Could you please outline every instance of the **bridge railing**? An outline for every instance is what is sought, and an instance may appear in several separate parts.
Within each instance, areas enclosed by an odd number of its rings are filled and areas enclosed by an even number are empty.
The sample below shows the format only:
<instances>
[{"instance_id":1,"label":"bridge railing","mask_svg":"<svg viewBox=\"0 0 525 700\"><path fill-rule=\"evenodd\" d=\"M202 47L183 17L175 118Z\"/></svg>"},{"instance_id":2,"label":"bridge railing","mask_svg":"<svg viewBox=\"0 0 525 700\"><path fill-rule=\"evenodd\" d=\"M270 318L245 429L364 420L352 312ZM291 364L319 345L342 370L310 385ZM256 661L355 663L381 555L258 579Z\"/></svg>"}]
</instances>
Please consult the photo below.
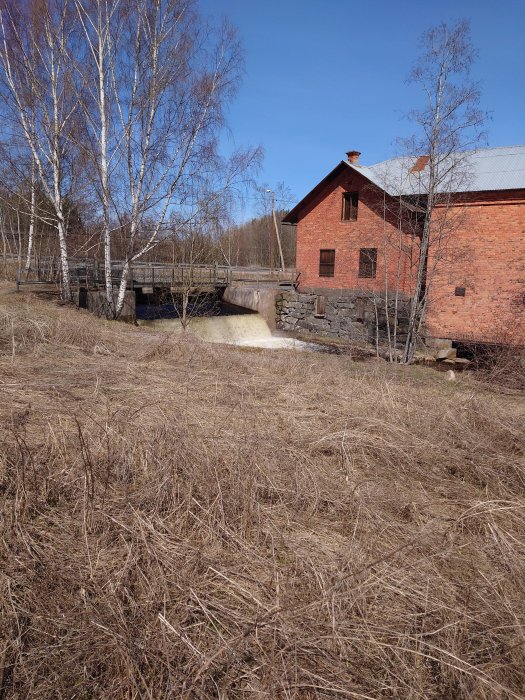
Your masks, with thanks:
<instances>
[{"instance_id":1,"label":"bridge railing","mask_svg":"<svg viewBox=\"0 0 525 700\"><path fill-rule=\"evenodd\" d=\"M250 284L291 283L295 280L295 270L280 270L258 267L244 267L213 264L167 263L155 263L138 261L131 264L128 279L128 287L167 287L178 288L192 286L226 286L237 282ZM18 269L17 274L17 286L24 284L61 284L61 268L60 259L56 257L39 258L33 267L28 270ZM105 285L104 264L96 259L70 259L69 264L70 279L73 286L97 287ZM116 286L120 283L124 262L115 260L111 267L112 284Z\"/></svg>"}]
</instances>

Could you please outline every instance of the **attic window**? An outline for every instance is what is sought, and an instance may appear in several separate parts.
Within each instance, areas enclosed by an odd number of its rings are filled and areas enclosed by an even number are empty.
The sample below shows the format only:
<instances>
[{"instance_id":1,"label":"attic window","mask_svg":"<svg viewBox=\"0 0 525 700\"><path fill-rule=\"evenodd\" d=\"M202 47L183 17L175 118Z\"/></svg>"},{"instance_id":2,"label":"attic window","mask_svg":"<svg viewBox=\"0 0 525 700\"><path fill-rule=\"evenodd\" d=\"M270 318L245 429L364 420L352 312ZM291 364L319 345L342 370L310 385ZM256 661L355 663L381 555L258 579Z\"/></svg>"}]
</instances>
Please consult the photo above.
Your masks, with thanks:
<instances>
[{"instance_id":1,"label":"attic window","mask_svg":"<svg viewBox=\"0 0 525 700\"><path fill-rule=\"evenodd\" d=\"M358 192L344 192L342 202L342 221L353 221L357 220L358 202Z\"/></svg>"},{"instance_id":2,"label":"attic window","mask_svg":"<svg viewBox=\"0 0 525 700\"><path fill-rule=\"evenodd\" d=\"M321 249L320 252L319 277L334 277L335 261L335 249Z\"/></svg>"},{"instance_id":3,"label":"attic window","mask_svg":"<svg viewBox=\"0 0 525 700\"><path fill-rule=\"evenodd\" d=\"M359 254L359 271L358 276L361 278L376 278L377 256L377 248L361 248Z\"/></svg>"}]
</instances>

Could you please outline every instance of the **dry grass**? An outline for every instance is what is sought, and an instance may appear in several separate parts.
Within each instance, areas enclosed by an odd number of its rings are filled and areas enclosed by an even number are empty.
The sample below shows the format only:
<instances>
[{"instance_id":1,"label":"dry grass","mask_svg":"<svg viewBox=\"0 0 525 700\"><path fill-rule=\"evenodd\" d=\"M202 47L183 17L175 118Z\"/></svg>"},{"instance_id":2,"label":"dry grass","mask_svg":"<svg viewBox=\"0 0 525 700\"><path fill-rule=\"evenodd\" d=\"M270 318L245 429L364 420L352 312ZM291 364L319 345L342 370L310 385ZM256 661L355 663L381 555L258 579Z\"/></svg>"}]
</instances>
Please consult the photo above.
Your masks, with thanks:
<instances>
[{"instance_id":1,"label":"dry grass","mask_svg":"<svg viewBox=\"0 0 525 700\"><path fill-rule=\"evenodd\" d=\"M477 374L487 383L498 389L525 393L525 347L508 344L510 345L473 346L474 365L477 369Z\"/></svg>"},{"instance_id":2,"label":"dry grass","mask_svg":"<svg viewBox=\"0 0 525 700\"><path fill-rule=\"evenodd\" d=\"M0 498L2 506L0 597L0 698L15 699L305 699L311 698L506 699L525 697L525 509L525 408L518 398L495 395L465 376L451 384L440 374L420 368L394 368L378 362L359 366L346 357L285 351L253 351L206 344L99 321L81 311L58 307L28 295L3 294L1 304Z\"/></svg>"},{"instance_id":3,"label":"dry grass","mask_svg":"<svg viewBox=\"0 0 525 700\"><path fill-rule=\"evenodd\" d=\"M8 280L14 282L16 278L16 274L19 267L17 259L3 259L3 256L0 260L0 280Z\"/></svg>"}]
</instances>

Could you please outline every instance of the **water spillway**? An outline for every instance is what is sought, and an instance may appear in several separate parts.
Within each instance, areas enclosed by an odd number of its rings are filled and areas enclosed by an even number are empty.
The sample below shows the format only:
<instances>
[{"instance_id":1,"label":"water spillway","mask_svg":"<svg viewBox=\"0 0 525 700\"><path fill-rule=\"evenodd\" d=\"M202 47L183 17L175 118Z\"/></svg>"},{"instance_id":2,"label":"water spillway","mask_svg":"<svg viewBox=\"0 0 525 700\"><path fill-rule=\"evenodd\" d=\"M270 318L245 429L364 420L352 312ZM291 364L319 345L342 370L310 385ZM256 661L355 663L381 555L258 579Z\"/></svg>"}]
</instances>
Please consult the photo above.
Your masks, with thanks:
<instances>
[{"instance_id":1,"label":"water spillway","mask_svg":"<svg viewBox=\"0 0 525 700\"><path fill-rule=\"evenodd\" d=\"M275 288L261 290L242 287L232 288L230 295L225 292L221 299L217 294L196 294L189 299L186 329L204 341L241 346L275 349L288 348L303 350L320 349L317 345L304 342L280 335L274 335L276 310L275 311ZM184 332L185 328L181 320L182 310L181 300L175 295L153 296L143 298L151 303L137 304L137 323L142 326L150 327L164 332L177 333Z\"/></svg>"},{"instance_id":2,"label":"water spillway","mask_svg":"<svg viewBox=\"0 0 525 700\"><path fill-rule=\"evenodd\" d=\"M259 288L243 285L245 286L230 286L225 289L222 297L223 301L241 308L257 312L267 321L270 328L275 330L276 304L276 295L282 290L278 287L271 287Z\"/></svg>"},{"instance_id":3,"label":"water spillway","mask_svg":"<svg viewBox=\"0 0 525 700\"><path fill-rule=\"evenodd\" d=\"M197 317L191 319L187 328L191 333L208 342L229 344L238 346L268 348L291 348L303 350L313 348L310 344L290 338L281 337L273 335L265 319L259 313L246 313L225 316ZM179 333L184 331L181 320L172 318L162 319L146 319L138 320L139 325L154 328L162 331Z\"/></svg>"}]
</instances>

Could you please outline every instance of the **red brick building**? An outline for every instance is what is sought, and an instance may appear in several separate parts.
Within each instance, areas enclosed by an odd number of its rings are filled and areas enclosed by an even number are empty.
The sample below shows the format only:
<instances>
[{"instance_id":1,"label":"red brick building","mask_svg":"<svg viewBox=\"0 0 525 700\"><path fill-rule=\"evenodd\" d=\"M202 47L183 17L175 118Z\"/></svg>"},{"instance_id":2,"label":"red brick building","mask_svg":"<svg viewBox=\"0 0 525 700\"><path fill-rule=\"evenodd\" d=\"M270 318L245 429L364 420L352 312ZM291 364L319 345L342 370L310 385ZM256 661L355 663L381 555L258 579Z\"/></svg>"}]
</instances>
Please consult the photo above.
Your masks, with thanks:
<instances>
[{"instance_id":1,"label":"red brick building","mask_svg":"<svg viewBox=\"0 0 525 700\"><path fill-rule=\"evenodd\" d=\"M525 146L480 149L461 156L463 175L458 179L448 206L436 209L433 224L437 228L446 211L449 232L440 237L439 249L434 247L428 261L429 300L425 331L430 337L525 344ZM284 222L297 225L297 267L300 291L340 290L406 296L410 294L418 260L418 229L428 157L398 158L371 166L360 165L358 151L351 151L319 184L288 213Z\"/></svg>"}]
</instances>

